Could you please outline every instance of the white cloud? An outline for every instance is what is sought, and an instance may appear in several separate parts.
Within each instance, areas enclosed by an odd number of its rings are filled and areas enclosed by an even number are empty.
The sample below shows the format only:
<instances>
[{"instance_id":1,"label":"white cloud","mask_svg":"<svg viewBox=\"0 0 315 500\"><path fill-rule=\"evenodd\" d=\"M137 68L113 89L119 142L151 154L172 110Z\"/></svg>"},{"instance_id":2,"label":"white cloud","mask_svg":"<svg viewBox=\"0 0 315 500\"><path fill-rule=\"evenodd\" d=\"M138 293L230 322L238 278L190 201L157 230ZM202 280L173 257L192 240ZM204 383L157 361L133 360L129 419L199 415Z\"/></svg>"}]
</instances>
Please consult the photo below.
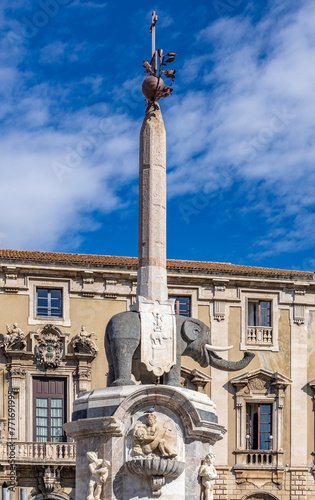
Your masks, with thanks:
<instances>
[{"instance_id":1,"label":"white cloud","mask_svg":"<svg viewBox=\"0 0 315 500\"><path fill-rule=\"evenodd\" d=\"M263 255L297 250L314 246L315 234L311 229L315 221L313 211L315 200L313 187L315 182L315 144L313 139L315 130L315 102L313 97L315 85L315 33L313 28L315 16L315 5L309 1L303 1L297 11L286 12L283 2L281 16L277 19L272 8L260 22L254 26L248 18L222 18L198 35L197 40L209 47L209 54L198 55L192 67L195 78L200 78L204 85L204 92L190 92L181 99L175 97L166 115L168 128L172 133L169 137L170 162L174 167L169 177L171 194L202 191L208 180L215 178L220 186L220 172L225 172L231 180L240 178L249 191L259 182L263 182L263 188L256 189L257 198L248 209L260 209L268 219L271 229L270 234L257 243L257 252ZM282 238L276 231L285 222L293 227ZM264 198L264 189L271 195L267 205L259 202ZM279 205L281 209L276 218L271 215ZM206 70L211 60L211 70ZM184 70L189 73L189 65ZM280 9L281 2L275 6Z\"/></svg>"},{"instance_id":2,"label":"white cloud","mask_svg":"<svg viewBox=\"0 0 315 500\"><path fill-rule=\"evenodd\" d=\"M138 165L138 131L140 124L136 124L128 114L115 113L110 105L101 104L83 107L77 111L65 112L63 108L64 99L74 82L70 82L68 86L54 86L49 82L36 84L37 76L20 70L20 61L24 58L26 49L22 44L12 46L8 37L1 40L0 74L3 78L0 84L1 106L0 144L1 154L0 167L1 177L0 214L0 247L7 248L40 249L45 250L74 248L81 240L78 234L82 231L92 231L98 227L90 214L97 212L108 213L125 205L116 193L122 186L137 175ZM69 48L54 42L41 53L48 57L58 57ZM84 79L81 84L89 85L96 93L102 82L100 75ZM59 171L53 167L56 163L60 166Z\"/></svg>"},{"instance_id":3,"label":"white cloud","mask_svg":"<svg viewBox=\"0 0 315 500\"><path fill-rule=\"evenodd\" d=\"M2 152L1 165L0 233L7 236L1 240L2 247L53 249L63 236L74 236L77 231L90 231L95 229L95 224L88 214L94 211L109 212L123 206L123 202L116 194L117 189L137 174L137 137L134 137L134 124L126 117L104 114L103 118L97 118L87 109L72 116L72 120L77 120L85 126L73 134L66 124L66 130L60 131L45 129L34 132L11 132L0 139L0 147ZM53 168L56 164L60 167L57 171Z\"/></svg>"},{"instance_id":4,"label":"white cloud","mask_svg":"<svg viewBox=\"0 0 315 500\"><path fill-rule=\"evenodd\" d=\"M63 62L65 51L66 53L67 44L60 41L56 41L54 42L49 44L43 47L40 52L40 61L49 64L61 63Z\"/></svg>"}]
</instances>

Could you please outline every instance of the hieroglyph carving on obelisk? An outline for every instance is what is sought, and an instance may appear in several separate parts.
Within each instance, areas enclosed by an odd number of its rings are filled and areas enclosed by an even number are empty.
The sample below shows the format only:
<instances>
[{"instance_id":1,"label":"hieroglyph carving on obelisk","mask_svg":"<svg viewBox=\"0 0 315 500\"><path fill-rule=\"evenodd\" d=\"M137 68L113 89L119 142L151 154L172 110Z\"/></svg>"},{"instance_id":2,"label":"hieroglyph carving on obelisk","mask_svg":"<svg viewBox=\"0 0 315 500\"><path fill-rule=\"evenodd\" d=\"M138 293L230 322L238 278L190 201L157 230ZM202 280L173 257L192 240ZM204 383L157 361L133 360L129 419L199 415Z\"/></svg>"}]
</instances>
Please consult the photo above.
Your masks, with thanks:
<instances>
[{"instance_id":1,"label":"hieroglyph carving on obelisk","mask_svg":"<svg viewBox=\"0 0 315 500\"><path fill-rule=\"evenodd\" d=\"M160 107L157 101L162 97L167 97L172 91L171 86L165 86L162 74L173 81L175 74L175 70L165 69L166 63L174 61L176 53L170 53L164 56L162 50L155 51L155 28L157 17L154 12L152 16L152 24L150 30L152 34L152 62L144 61L144 67L148 74L143 83L142 89L147 101L146 113L141 130L140 137L139 184L139 264L137 282L137 300L134 308L140 313L141 329L141 360L146 366L148 370L159 376L168 371L176 362L176 341L174 301L168 299L166 263L166 133Z\"/></svg>"}]
</instances>

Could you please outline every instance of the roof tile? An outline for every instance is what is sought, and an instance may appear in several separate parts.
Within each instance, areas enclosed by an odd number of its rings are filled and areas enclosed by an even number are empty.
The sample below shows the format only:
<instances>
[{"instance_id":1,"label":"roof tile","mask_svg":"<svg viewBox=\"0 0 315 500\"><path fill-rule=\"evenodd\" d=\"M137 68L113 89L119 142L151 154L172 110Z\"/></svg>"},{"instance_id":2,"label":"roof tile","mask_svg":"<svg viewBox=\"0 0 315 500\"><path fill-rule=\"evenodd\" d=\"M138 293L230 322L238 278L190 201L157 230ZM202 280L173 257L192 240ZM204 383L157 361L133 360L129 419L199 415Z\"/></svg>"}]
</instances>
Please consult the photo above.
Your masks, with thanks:
<instances>
[{"instance_id":1,"label":"roof tile","mask_svg":"<svg viewBox=\"0 0 315 500\"><path fill-rule=\"evenodd\" d=\"M0 259L4 260L43 263L64 264L103 267L109 267L130 268L137 269L139 260L135 257L112 256L104 255L80 254L33 251L12 250L0 249ZM297 278L309 280L313 280L313 273L302 271L267 268L239 265L235 265L228 263L197 261L167 260L167 269L170 271L201 272L205 273L242 275L265 276L293 278Z\"/></svg>"}]
</instances>

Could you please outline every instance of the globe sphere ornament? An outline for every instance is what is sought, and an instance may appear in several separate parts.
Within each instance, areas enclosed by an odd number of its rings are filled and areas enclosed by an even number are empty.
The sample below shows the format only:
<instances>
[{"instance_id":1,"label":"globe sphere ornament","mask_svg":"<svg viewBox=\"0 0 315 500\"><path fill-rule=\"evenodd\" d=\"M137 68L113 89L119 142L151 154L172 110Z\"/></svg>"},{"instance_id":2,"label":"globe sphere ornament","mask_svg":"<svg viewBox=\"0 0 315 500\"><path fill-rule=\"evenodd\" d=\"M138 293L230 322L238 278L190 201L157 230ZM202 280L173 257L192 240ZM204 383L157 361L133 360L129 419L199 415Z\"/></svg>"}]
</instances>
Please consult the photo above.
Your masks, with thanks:
<instances>
[{"instance_id":1,"label":"globe sphere ornament","mask_svg":"<svg viewBox=\"0 0 315 500\"><path fill-rule=\"evenodd\" d=\"M142 91L145 97L148 101L155 101L159 100L159 98L163 96L163 92L165 88L165 84L162 78L156 76L151 74L147 76L143 82L142 87Z\"/></svg>"}]
</instances>

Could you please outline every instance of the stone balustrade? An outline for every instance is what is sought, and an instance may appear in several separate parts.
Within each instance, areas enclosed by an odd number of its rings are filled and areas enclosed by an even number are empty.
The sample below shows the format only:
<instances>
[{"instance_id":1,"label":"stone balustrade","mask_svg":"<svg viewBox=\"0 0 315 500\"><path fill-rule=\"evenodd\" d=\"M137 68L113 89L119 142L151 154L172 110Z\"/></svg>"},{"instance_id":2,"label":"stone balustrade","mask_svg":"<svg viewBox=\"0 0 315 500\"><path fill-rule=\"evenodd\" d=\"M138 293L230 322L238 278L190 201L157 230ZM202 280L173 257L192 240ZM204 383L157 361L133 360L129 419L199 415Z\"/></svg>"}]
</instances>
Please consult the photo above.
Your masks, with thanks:
<instances>
[{"instance_id":1,"label":"stone balustrade","mask_svg":"<svg viewBox=\"0 0 315 500\"><path fill-rule=\"evenodd\" d=\"M278 453L274 451L268 450L243 450L241 451L239 450L235 452L237 459L237 464L247 466L259 467L263 466L270 467L278 465Z\"/></svg>"},{"instance_id":2,"label":"stone balustrade","mask_svg":"<svg viewBox=\"0 0 315 500\"><path fill-rule=\"evenodd\" d=\"M31 462L35 463L42 460L51 461L56 461L61 464L66 463L75 465L76 449L75 443L56 443L48 442L44 443L36 442L15 442L10 441L10 443L4 441L0 443L0 452L1 462L9 461L9 457L14 458L15 462ZM14 442L15 446L12 446Z\"/></svg>"},{"instance_id":3,"label":"stone balustrade","mask_svg":"<svg viewBox=\"0 0 315 500\"><path fill-rule=\"evenodd\" d=\"M272 327L252 326L248 326L247 329L247 344L262 345L272 345L273 343L273 331Z\"/></svg>"}]
</instances>

